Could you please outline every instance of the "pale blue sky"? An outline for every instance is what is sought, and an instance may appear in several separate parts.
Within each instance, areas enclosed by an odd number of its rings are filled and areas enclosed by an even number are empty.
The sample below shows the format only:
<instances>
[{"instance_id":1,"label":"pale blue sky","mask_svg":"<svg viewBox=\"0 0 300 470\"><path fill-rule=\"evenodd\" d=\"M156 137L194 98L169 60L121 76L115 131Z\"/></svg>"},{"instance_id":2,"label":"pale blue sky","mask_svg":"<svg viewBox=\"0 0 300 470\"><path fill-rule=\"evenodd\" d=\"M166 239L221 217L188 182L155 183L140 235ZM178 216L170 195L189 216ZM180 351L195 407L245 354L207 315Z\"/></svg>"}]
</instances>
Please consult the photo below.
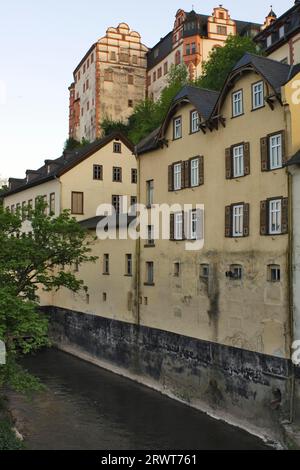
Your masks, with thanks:
<instances>
[{"instance_id":1,"label":"pale blue sky","mask_svg":"<svg viewBox=\"0 0 300 470\"><path fill-rule=\"evenodd\" d=\"M115 0L111 2L96 0L14 0L6 1L2 0L0 12L0 143L0 176L10 176L23 177L26 169L36 168L47 158L55 158L59 156L68 132L68 87L72 80L72 71L93 42L104 35L107 27L114 26L123 21L127 22L131 28L140 32L144 44L151 47L172 28L175 13L180 8L190 11L193 4L196 11L205 14L211 14L213 7L218 4L218 0L197 1L171 0L144 2L136 0ZM237 0L226 0L223 5L229 9L232 18L251 21L262 22L270 8L270 1L266 0L241 1ZM293 0L273 0L273 8L277 14L281 14L293 5Z\"/></svg>"}]
</instances>

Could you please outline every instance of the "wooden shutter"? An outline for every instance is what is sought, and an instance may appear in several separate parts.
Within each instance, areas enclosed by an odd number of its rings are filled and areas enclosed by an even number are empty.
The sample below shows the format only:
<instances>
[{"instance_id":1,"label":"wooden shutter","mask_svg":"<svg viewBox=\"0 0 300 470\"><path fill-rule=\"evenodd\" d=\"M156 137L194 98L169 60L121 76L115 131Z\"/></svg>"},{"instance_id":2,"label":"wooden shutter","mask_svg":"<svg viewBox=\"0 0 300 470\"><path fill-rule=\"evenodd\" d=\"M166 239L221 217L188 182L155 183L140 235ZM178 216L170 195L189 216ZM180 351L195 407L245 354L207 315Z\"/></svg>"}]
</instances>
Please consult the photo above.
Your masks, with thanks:
<instances>
[{"instance_id":1,"label":"wooden shutter","mask_svg":"<svg viewBox=\"0 0 300 470\"><path fill-rule=\"evenodd\" d=\"M244 174L245 176L250 174L250 143L244 143Z\"/></svg>"},{"instance_id":2,"label":"wooden shutter","mask_svg":"<svg viewBox=\"0 0 300 470\"><path fill-rule=\"evenodd\" d=\"M174 224L175 218L174 214L170 214L170 240L174 240L175 236L174 238Z\"/></svg>"},{"instance_id":3,"label":"wooden shutter","mask_svg":"<svg viewBox=\"0 0 300 470\"><path fill-rule=\"evenodd\" d=\"M226 179L231 179L233 171L232 170L233 163L232 154L232 148L230 147L225 150L225 157L226 175Z\"/></svg>"},{"instance_id":4,"label":"wooden shutter","mask_svg":"<svg viewBox=\"0 0 300 470\"><path fill-rule=\"evenodd\" d=\"M248 237L250 232L250 205L247 203L245 203L243 209L243 235L244 237Z\"/></svg>"},{"instance_id":5,"label":"wooden shutter","mask_svg":"<svg viewBox=\"0 0 300 470\"><path fill-rule=\"evenodd\" d=\"M203 185L204 183L204 158L205 157L201 156L199 158L199 186Z\"/></svg>"},{"instance_id":6,"label":"wooden shutter","mask_svg":"<svg viewBox=\"0 0 300 470\"><path fill-rule=\"evenodd\" d=\"M287 234L288 232L288 225L289 213L289 205L288 198L282 198L282 207L281 211L282 221L282 234Z\"/></svg>"},{"instance_id":7,"label":"wooden shutter","mask_svg":"<svg viewBox=\"0 0 300 470\"><path fill-rule=\"evenodd\" d=\"M269 205L268 201L261 201L260 206L260 234L263 235L268 235L268 211Z\"/></svg>"},{"instance_id":8,"label":"wooden shutter","mask_svg":"<svg viewBox=\"0 0 300 470\"><path fill-rule=\"evenodd\" d=\"M185 187L185 162L181 162L181 189L184 189Z\"/></svg>"},{"instance_id":9,"label":"wooden shutter","mask_svg":"<svg viewBox=\"0 0 300 470\"><path fill-rule=\"evenodd\" d=\"M282 146L282 162L283 164L286 163L287 159L286 142L285 135L285 131L283 131L281 132Z\"/></svg>"},{"instance_id":10,"label":"wooden shutter","mask_svg":"<svg viewBox=\"0 0 300 470\"><path fill-rule=\"evenodd\" d=\"M174 178L173 165L169 165L168 170L168 191L170 191L170 192L174 190Z\"/></svg>"},{"instance_id":11,"label":"wooden shutter","mask_svg":"<svg viewBox=\"0 0 300 470\"><path fill-rule=\"evenodd\" d=\"M269 137L265 137L261 138L261 170L264 171L268 171L269 169L269 147L268 143L269 141Z\"/></svg>"},{"instance_id":12,"label":"wooden shutter","mask_svg":"<svg viewBox=\"0 0 300 470\"><path fill-rule=\"evenodd\" d=\"M225 209L225 236L226 238L230 238L232 235L232 206L226 206Z\"/></svg>"},{"instance_id":13,"label":"wooden shutter","mask_svg":"<svg viewBox=\"0 0 300 470\"><path fill-rule=\"evenodd\" d=\"M189 188L191 185L191 176L190 178L191 169L190 160L183 162L185 163L184 168L184 177L185 183L184 187L187 188Z\"/></svg>"},{"instance_id":14,"label":"wooden shutter","mask_svg":"<svg viewBox=\"0 0 300 470\"><path fill-rule=\"evenodd\" d=\"M185 211L182 211L182 240L185 240L188 236L188 234L185 234L185 232L188 228L188 217L189 213L185 213ZM187 220L184 219L187 218Z\"/></svg>"},{"instance_id":15,"label":"wooden shutter","mask_svg":"<svg viewBox=\"0 0 300 470\"><path fill-rule=\"evenodd\" d=\"M83 193L79 192L72 192L72 198L71 205L72 213L80 215L83 214Z\"/></svg>"}]
</instances>

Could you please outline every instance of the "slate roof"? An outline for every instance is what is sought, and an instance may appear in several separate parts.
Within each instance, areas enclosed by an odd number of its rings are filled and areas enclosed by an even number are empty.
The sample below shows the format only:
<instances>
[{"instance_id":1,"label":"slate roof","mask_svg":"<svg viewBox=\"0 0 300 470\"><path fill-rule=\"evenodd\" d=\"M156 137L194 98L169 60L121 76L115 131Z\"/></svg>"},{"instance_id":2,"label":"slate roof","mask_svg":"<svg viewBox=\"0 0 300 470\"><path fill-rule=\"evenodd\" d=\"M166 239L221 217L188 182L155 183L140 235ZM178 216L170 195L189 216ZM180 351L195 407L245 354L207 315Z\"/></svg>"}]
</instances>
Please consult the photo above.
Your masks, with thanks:
<instances>
[{"instance_id":1,"label":"slate roof","mask_svg":"<svg viewBox=\"0 0 300 470\"><path fill-rule=\"evenodd\" d=\"M300 29L300 4L299 0L297 0L293 6L274 21L266 28L260 32L258 34L254 39L256 43L257 42L262 44L263 48L268 50L268 52L277 49L281 44L285 42ZM284 24L285 26L285 36L282 38L279 37L279 27ZM267 48L266 39L271 33L273 37L271 46Z\"/></svg>"},{"instance_id":2,"label":"slate roof","mask_svg":"<svg viewBox=\"0 0 300 470\"><path fill-rule=\"evenodd\" d=\"M121 140L130 150L134 151L134 147L130 141L120 132L115 132L107 136L81 148L70 151L66 151L59 158L52 160L45 160L45 164L37 170L32 170L32 176L29 182L25 179L19 179L11 178L10 180L13 184L13 188L4 193L1 194L1 198L17 193L59 177L77 165L109 143L114 140ZM51 171L48 173L47 167L49 163L51 166Z\"/></svg>"},{"instance_id":3,"label":"slate roof","mask_svg":"<svg viewBox=\"0 0 300 470\"><path fill-rule=\"evenodd\" d=\"M256 70L266 79L276 92L280 92L280 88L289 80L291 70L291 66L265 57L256 55L251 53L246 53L234 67L231 71L235 71L239 69L248 65L253 65Z\"/></svg>"},{"instance_id":4,"label":"slate roof","mask_svg":"<svg viewBox=\"0 0 300 470\"><path fill-rule=\"evenodd\" d=\"M174 102L180 101L182 99L187 98L195 107L201 116L207 120L210 116L213 110L219 96L219 92L210 90L188 85L185 85L181 90L174 99Z\"/></svg>"}]
</instances>

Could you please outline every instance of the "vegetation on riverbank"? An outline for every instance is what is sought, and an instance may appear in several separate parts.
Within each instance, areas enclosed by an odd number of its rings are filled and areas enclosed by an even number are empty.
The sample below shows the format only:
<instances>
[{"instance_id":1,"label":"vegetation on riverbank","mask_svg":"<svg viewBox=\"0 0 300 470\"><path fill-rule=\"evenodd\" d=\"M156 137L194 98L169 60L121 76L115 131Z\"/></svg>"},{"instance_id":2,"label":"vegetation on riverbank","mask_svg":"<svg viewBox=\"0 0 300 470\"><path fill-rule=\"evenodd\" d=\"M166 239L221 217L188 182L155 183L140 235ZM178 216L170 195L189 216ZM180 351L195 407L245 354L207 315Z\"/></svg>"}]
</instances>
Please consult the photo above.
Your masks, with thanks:
<instances>
[{"instance_id":1,"label":"vegetation on riverbank","mask_svg":"<svg viewBox=\"0 0 300 470\"><path fill-rule=\"evenodd\" d=\"M14 424L11 417L10 417L5 399L2 397L0 400L0 451L5 450L21 450L25 448L23 441L17 437L16 433L14 429Z\"/></svg>"}]
</instances>

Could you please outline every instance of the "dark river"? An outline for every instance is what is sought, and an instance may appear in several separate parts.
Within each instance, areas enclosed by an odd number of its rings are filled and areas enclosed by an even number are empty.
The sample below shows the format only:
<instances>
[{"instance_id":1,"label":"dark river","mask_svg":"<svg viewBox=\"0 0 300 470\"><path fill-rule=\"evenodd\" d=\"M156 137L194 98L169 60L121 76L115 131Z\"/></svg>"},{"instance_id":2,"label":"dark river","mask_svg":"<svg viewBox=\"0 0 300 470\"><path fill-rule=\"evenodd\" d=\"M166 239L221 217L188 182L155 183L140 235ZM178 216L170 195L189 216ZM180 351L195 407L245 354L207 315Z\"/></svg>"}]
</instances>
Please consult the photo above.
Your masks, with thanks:
<instances>
[{"instance_id":1,"label":"dark river","mask_svg":"<svg viewBox=\"0 0 300 470\"><path fill-rule=\"evenodd\" d=\"M263 442L243 431L209 417L204 414L165 397L158 393L56 350L47 350L25 360L24 364L29 371L39 377L47 387L47 391L34 396L29 400L17 394L11 395L12 404L21 423L27 448L37 450L42 449L58 450L62 449L105 450L178 450L244 449L262 450L267 448Z\"/></svg>"}]
</instances>

